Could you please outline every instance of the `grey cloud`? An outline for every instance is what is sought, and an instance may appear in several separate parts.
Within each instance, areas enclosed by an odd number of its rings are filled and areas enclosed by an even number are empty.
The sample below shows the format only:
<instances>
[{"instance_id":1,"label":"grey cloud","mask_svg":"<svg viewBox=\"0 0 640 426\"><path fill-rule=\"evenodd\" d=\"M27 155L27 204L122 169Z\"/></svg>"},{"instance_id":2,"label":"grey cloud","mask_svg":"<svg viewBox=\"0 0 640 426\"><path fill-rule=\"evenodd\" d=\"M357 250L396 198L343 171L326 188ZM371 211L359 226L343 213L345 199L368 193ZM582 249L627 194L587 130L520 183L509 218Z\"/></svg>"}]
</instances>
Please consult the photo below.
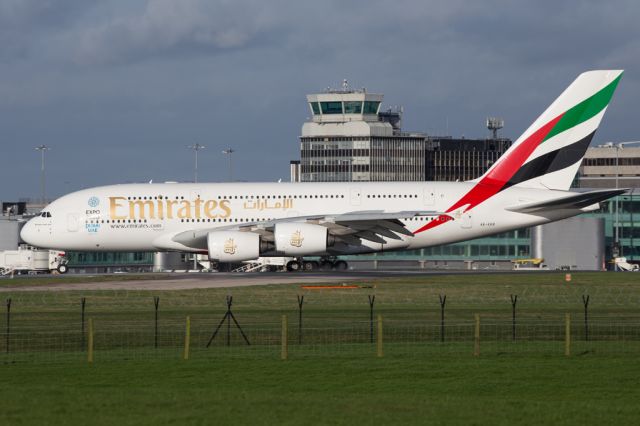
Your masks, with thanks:
<instances>
[{"instance_id":1,"label":"grey cloud","mask_svg":"<svg viewBox=\"0 0 640 426\"><path fill-rule=\"evenodd\" d=\"M0 62L9 63L24 60L40 60L39 54L42 46L51 47L51 39L68 31L68 27L72 25L89 10L94 8L91 2L83 0L0 0Z\"/></svg>"},{"instance_id":2,"label":"grey cloud","mask_svg":"<svg viewBox=\"0 0 640 426\"><path fill-rule=\"evenodd\" d=\"M81 63L96 64L138 60L193 50L208 53L247 46L253 42L272 25L275 19L265 2L255 1L244 2L224 1L215 2L204 0L149 0L142 12L115 17L94 27L86 29L75 35L79 41L75 53L75 60Z\"/></svg>"},{"instance_id":3,"label":"grey cloud","mask_svg":"<svg viewBox=\"0 0 640 426\"><path fill-rule=\"evenodd\" d=\"M0 169L0 181L18 183L3 187L2 199L38 194L38 159L32 147L44 142L53 146L48 167L51 190L60 194L78 187L129 181L191 179L192 156L183 146L197 142L209 146L202 153L202 179L219 180L226 177L226 162L219 150L229 145L237 149L238 178L249 180L274 180L287 175L287 160L298 157L300 127L308 113L303 95L347 79L355 86L385 94L385 105L405 105L405 128L442 134L447 122L453 135L482 136L485 115L502 115L508 123L502 134L515 138L579 72L595 67L620 67L628 70L597 138L638 138L635 114L640 86L640 36L635 20L640 13L638 1L616 0L598 3L574 0L509 1L427 0L314 1L259 0L114 0L95 2L84 0L0 0L0 156L7 161Z\"/></svg>"}]
</instances>

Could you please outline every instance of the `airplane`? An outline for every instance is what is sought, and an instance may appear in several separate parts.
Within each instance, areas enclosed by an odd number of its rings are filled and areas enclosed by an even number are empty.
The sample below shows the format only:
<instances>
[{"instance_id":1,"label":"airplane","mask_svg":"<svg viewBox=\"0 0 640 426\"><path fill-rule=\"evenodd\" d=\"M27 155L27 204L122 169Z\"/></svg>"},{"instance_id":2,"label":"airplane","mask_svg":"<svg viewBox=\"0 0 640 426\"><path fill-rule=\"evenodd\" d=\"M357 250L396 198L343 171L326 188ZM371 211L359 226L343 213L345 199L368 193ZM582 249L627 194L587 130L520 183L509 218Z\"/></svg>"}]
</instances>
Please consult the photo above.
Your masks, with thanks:
<instances>
[{"instance_id":1,"label":"airplane","mask_svg":"<svg viewBox=\"0 0 640 426\"><path fill-rule=\"evenodd\" d=\"M175 251L207 254L212 261L239 262L269 256L286 256L294 259L287 264L287 270L326 268L347 269L348 264L335 256L402 250L411 250L457 242L556 221L598 209L601 201L623 193L626 189L610 189L581 192L568 190L622 76L623 70L599 70L582 73L573 82L481 177L467 182L361 182L319 183L160 183L112 185L81 190L61 197L44 208L40 215L29 220L21 231L21 238L31 246L62 250L103 251ZM320 262L303 260L311 256L320 256Z\"/></svg>"}]
</instances>

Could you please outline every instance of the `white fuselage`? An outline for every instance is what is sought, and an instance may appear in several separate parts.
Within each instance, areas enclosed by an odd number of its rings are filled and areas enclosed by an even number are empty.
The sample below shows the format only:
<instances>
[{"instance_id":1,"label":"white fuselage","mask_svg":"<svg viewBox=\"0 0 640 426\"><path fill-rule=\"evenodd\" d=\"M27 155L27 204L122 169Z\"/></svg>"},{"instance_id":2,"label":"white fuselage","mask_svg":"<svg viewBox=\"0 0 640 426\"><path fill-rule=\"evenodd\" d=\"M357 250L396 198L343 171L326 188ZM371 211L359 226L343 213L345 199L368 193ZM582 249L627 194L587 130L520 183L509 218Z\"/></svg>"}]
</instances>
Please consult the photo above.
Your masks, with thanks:
<instances>
[{"instance_id":1,"label":"white fuselage","mask_svg":"<svg viewBox=\"0 0 640 426\"><path fill-rule=\"evenodd\" d=\"M444 212L472 188L475 183L441 182L351 182L347 183L272 183L126 184L85 189L59 198L46 207L43 215L31 219L24 227L21 235L26 242L39 247L70 250L111 251L157 251L162 250L201 251L172 242L173 236L186 231L225 228L285 218L369 211L390 212L409 211ZM521 204L555 199L567 195L566 191L557 191L512 187L498 193L466 212L463 208L448 213L452 220L400 240L388 239L386 244L364 241L362 247L351 251L356 253L419 248L467 240L573 216L591 209L555 211L544 215L512 212L505 209ZM408 230L415 232L438 216L432 215L401 219Z\"/></svg>"}]
</instances>

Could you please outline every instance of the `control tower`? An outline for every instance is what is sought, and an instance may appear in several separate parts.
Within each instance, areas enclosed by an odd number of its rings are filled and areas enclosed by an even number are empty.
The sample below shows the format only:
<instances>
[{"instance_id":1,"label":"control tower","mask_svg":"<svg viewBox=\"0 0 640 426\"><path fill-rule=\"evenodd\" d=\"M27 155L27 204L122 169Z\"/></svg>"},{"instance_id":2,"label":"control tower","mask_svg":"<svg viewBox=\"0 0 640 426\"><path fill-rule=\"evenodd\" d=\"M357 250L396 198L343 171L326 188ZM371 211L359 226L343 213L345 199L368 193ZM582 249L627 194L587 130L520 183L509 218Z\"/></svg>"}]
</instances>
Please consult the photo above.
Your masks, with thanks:
<instances>
[{"instance_id":1,"label":"control tower","mask_svg":"<svg viewBox=\"0 0 640 426\"><path fill-rule=\"evenodd\" d=\"M311 118L302 125L300 175L302 181L312 182L329 181L420 181L425 179L425 135L417 133L403 133L400 128L402 109L380 112L383 94L368 93L365 89L350 89L345 79L341 89L328 89L322 93L306 95Z\"/></svg>"}]
</instances>

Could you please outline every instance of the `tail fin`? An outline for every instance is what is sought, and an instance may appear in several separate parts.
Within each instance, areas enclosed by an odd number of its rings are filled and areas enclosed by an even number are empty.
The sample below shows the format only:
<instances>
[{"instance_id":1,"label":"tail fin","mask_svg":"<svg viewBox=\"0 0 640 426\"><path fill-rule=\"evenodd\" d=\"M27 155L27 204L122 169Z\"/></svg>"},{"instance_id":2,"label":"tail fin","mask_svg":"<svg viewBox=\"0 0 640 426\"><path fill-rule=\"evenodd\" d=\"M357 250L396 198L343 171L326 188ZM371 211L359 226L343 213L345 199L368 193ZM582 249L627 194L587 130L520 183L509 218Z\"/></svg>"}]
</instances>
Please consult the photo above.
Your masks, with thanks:
<instances>
[{"instance_id":1,"label":"tail fin","mask_svg":"<svg viewBox=\"0 0 640 426\"><path fill-rule=\"evenodd\" d=\"M622 75L623 70L597 70L583 73L567 88L479 180L480 183L500 186L502 190L515 185L527 187L568 190L575 176L578 168L605 112L611 98Z\"/></svg>"},{"instance_id":2,"label":"tail fin","mask_svg":"<svg viewBox=\"0 0 640 426\"><path fill-rule=\"evenodd\" d=\"M464 211L468 211L504 189L517 185L525 187L565 190L569 189L582 159L605 112L609 102L622 75L622 70L588 71L580 75L515 142L483 176L473 181L476 185L452 206L446 212L452 212L464 206Z\"/></svg>"}]
</instances>

